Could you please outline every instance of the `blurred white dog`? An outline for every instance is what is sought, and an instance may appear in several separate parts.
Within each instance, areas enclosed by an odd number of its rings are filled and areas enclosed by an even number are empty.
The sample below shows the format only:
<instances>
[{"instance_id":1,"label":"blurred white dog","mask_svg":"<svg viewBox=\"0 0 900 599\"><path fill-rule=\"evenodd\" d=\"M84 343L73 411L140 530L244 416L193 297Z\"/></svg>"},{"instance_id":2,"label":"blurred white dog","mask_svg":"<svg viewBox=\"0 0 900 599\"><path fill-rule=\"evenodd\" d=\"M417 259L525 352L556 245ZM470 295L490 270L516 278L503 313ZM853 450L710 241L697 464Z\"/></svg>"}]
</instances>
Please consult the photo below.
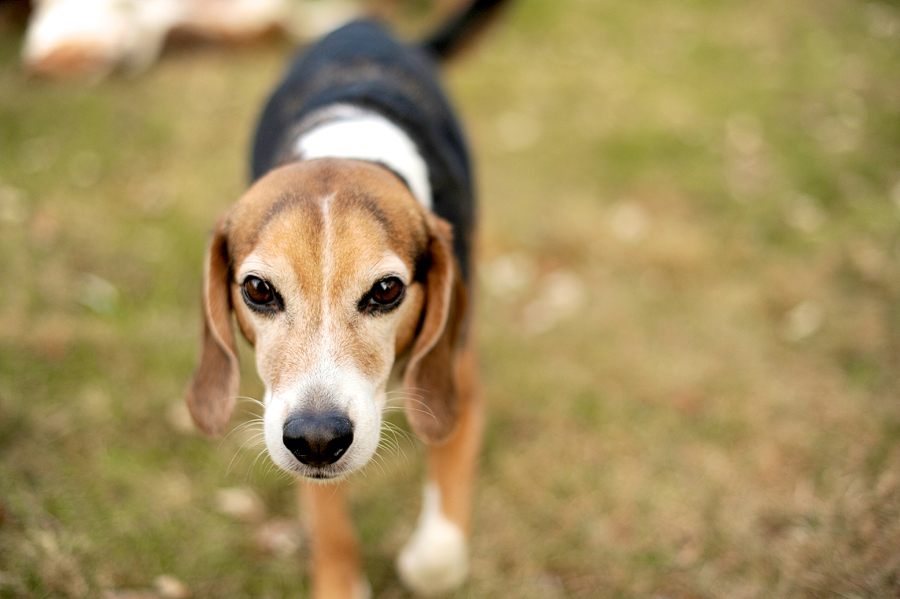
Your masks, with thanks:
<instances>
[{"instance_id":1,"label":"blurred white dog","mask_svg":"<svg viewBox=\"0 0 900 599\"><path fill-rule=\"evenodd\" d=\"M179 32L201 38L230 41L252 40L276 31L302 36L319 34L354 16L348 2L320 2L304 7L302 16L297 14L300 4L294 0L35 0L21 53L24 66L29 73L60 78L80 78L99 79L117 68L133 73L145 69L158 57L169 34Z\"/></svg>"}]
</instances>

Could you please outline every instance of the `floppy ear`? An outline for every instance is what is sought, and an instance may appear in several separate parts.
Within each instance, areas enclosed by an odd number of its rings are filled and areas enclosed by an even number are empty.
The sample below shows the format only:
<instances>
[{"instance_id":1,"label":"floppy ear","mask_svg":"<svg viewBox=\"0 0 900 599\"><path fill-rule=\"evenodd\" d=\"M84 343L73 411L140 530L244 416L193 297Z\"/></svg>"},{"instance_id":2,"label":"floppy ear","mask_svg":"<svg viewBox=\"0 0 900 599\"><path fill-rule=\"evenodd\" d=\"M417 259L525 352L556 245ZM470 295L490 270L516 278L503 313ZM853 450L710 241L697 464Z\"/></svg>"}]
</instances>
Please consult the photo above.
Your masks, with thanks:
<instances>
[{"instance_id":1,"label":"floppy ear","mask_svg":"<svg viewBox=\"0 0 900 599\"><path fill-rule=\"evenodd\" d=\"M411 393L406 402L407 418L414 432L427 443L436 444L446 439L454 429L458 419L459 409L456 385L456 357L466 305L466 293L453 252L451 227L445 221L429 216L429 224L432 229L426 256L422 263L427 269L425 284L425 303L418 333L413 345L403 381L405 388Z\"/></svg>"},{"instance_id":2,"label":"floppy ear","mask_svg":"<svg viewBox=\"0 0 900 599\"><path fill-rule=\"evenodd\" d=\"M240 376L236 345L231 323L231 313L232 309L229 290L229 257L223 223L220 221L208 247L204 284L203 302L204 330L199 364L187 392L187 403L194 422L207 435L216 435L223 431L231 415L239 388Z\"/></svg>"}]
</instances>

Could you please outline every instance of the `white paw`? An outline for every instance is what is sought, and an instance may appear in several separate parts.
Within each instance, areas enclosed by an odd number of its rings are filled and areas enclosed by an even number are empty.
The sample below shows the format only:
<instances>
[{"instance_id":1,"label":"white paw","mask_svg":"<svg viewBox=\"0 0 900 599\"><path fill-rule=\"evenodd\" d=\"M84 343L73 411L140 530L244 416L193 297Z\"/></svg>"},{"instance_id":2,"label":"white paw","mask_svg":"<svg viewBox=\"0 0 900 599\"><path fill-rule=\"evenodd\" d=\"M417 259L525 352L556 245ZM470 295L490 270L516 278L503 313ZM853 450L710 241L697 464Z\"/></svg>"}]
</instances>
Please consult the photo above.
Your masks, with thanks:
<instances>
[{"instance_id":1,"label":"white paw","mask_svg":"<svg viewBox=\"0 0 900 599\"><path fill-rule=\"evenodd\" d=\"M434 502L436 489L427 488L425 504L418 528L398 557L397 566L402 582L415 594L425 597L436 596L458 588L467 578L469 570L468 544L465 535L456 525L445 518L439 509L439 501Z\"/></svg>"},{"instance_id":2,"label":"white paw","mask_svg":"<svg viewBox=\"0 0 900 599\"><path fill-rule=\"evenodd\" d=\"M354 590L353 595L353 599L372 599L372 591L371 586L366 578L362 578L357 584Z\"/></svg>"}]
</instances>

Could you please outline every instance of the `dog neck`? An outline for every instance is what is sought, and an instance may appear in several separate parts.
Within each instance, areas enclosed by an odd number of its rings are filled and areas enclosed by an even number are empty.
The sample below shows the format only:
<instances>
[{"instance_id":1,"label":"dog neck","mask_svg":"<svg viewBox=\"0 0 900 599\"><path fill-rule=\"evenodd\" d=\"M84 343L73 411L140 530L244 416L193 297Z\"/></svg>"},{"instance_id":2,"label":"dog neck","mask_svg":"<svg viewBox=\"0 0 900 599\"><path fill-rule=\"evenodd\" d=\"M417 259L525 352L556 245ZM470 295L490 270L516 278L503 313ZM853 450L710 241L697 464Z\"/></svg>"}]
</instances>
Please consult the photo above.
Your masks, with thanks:
<instances>
[{"instance_id":1,"label":"dog neck","mask_svg":"<svg viewBox=\"0 0 900 599\"><path fill-rule=\"evenodd\" d=\"M293 150L302 161L318 158L342 158L362 160L379 164L389 169L401 178L422 206L432 209L432 197L427 165L414 142L402 129L379 113L349 104L337 104L315 112L305 120L308 124L293 144Z\"/></svg>"}]
</instances>

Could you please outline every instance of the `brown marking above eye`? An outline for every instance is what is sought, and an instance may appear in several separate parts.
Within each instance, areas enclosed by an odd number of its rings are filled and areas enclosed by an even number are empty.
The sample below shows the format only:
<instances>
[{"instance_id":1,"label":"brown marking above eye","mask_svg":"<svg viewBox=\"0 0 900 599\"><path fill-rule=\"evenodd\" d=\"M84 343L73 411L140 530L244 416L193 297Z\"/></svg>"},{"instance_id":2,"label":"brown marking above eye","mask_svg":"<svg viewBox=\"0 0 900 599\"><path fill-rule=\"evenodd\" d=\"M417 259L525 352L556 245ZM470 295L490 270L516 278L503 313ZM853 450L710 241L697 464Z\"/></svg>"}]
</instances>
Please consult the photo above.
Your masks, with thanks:
<instances>
[{"instance_id":1,"label":"brown marking above eye","mask_svg":"<svg viewBox=\"0 0 900 599\"><path fill-rule=\"evenodd\" d=\"M241 286L242 295L246 304L255 311L262 313L272 313L283 310L283 302L281 297L271 283L255 275L250 275L245 278Z\"/></svg>"},{"instance_id":2,"label":"brown marking above eye","mask_svg":"<svg viewBox=\"0 0 900 599\"><path fill-rule=\"evenodd\" d=\"M406 286L397 276L391 276L382 279L375 283L370 290L359 302L359 310L364 313L373 314L383 314L391 311L400 304L405 294Z\"/></svg>"}]
</instances>

